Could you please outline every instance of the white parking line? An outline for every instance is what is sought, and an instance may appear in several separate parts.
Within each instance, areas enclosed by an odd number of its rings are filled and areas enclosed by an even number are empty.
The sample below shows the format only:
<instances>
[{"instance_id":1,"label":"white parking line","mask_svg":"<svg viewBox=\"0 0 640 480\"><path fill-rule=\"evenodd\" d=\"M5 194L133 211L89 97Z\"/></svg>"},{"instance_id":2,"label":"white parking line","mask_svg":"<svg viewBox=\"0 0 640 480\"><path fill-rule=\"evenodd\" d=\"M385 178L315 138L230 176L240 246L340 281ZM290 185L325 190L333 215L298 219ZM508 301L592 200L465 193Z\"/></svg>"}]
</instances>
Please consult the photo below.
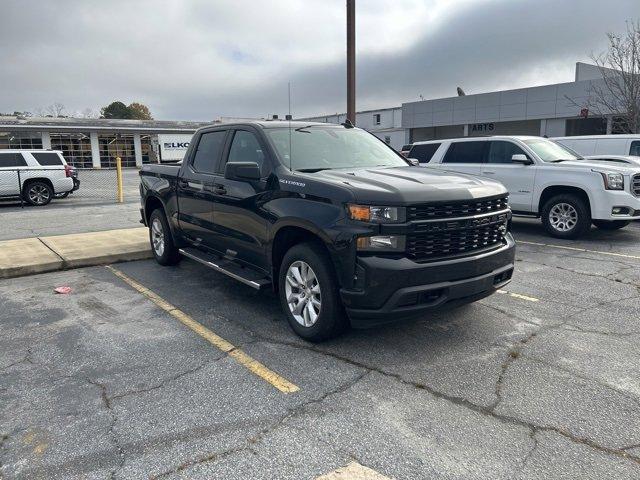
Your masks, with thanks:
<instances>
[{"instance_id":1,"label":"white parking line","mask_svg":"<svg viewBox=\"0 0 640 480\"><path fill-rule=\"evenodd\" d=\"M599 251L567 246L559 245L547 244L543 243L518 240L517 243L522 244L541 246L576 251L581 252L590 253L620 257L633 259L640 260L640 256L611 252Z\"/></svg>"}]
</instances>

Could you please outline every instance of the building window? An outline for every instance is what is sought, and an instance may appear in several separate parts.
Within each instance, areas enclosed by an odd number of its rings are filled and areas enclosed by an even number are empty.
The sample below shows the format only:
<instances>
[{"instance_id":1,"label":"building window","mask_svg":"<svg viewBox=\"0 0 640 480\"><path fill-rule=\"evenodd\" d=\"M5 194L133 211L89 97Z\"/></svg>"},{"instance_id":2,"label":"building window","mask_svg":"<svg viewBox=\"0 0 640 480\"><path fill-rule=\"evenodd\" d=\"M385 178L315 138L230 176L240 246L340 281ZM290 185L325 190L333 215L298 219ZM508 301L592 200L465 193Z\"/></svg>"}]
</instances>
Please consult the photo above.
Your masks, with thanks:
<instances>
[{"instance_id":1,"label":"building window","mask_svg":"<svg viewBox=\"0 0 640 480\"><path fill-rule=\"evenodd\" d=\"M141 148L142 160L143 164L150 163L159 163L158 156L156 152L153 147L153 140L152 135L146 134L141 134ZM155 136L155 143L157 146L157 136Z\"/></svg>"},{"instance_id":2,"label":"building window","mask_svg":"<svg viewBox=\"0 0 640 480\"><path fill-rule=\"evenodd\" d=\"M101 168L115 168L116 164L116 158L120 156L123 167L136 167L133 134L103 134L98 136Z\"/></svg>"},{"instance_id":3,"label":"building window","mask_svg":"<svg viewBox=\"0 0 640 480\"><path fill-rule=\"evenodd\" d=\"M606 134L606 128L607 122L606 118L593 117L593 118L568 119L566 122L566 136L596 135L602 135Z\"/></svg>"},{"instance_id":4,"label":"building window","mask_svg":"<svg viewBox=\"0 0 640 480\"><path fill-rule=\"evenodd\" d=\"M92 154L90 137L88 133L73 133L69 134L65 133L50 133L51 147L54 150L61 150L68 164L72 165L79 168L90 168L93 166L92 161Z\"/></svg>"},{"instance_id":5,"label":"building window","mask_svg":"<svg viewBox=\"0 0 640 480\"><path fill-rule=\"evenodd\" d=\"M39 132L2 131L4 132L0 132L0 149L43 149L42 138L42 133Z\"/></svg>"},{"instance_id":6,"label":"building window","mask_svg":"<svg viewBox=\"0 0 640 480\"><path fill-rule=\"evenodd\" d=\"M380 125L381 123L381 114L374 114L373 117L374 121L374 125Z\"/></svg>"}]
</instances>

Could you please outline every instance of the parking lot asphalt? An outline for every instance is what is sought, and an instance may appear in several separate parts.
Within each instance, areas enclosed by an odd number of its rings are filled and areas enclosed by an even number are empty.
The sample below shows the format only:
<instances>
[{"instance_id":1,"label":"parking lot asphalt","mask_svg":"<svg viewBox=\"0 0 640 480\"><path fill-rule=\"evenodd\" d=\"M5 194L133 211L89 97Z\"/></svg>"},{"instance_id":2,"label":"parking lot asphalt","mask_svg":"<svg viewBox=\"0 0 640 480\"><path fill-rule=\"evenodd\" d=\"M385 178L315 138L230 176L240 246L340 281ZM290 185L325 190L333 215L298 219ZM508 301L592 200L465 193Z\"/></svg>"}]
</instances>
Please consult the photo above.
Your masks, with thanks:
<instances>
[{"instance_id":1,"label":"parking lot asphalt","mask_svg":"<svg viewBox=\"0 0 640 480\"><path fill-rule=\"evenodd\" d=\"M616 232L593 231L585 240L572 242L549 239L535 221L516 221L514 229L519 242L514 280L504 291L471 305L408 322L369 330L355 330L338 339L315 345L300 340L289 330L276 297L270 292L256 292L188 260L170 268L144 261L66 271L0 281L0 478L146 478L313 479L353 461L395 479L640 478L640 230L634 227ZM298 388L283 392L251 360ZM69 295L55 295L52 289L65 284L73 288Z\"/></svg>"}]
</instances>

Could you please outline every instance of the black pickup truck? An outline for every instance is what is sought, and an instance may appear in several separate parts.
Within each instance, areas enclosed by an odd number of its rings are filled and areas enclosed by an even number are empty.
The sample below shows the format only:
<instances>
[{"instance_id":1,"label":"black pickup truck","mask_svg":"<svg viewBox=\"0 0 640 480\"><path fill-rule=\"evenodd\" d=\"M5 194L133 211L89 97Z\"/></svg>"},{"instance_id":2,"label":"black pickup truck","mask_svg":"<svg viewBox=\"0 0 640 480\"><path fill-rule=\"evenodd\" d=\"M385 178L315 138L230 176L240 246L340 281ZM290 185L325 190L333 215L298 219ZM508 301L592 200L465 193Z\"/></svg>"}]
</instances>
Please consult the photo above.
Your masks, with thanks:
<instances>
[{"instance_id":1,"label":"black pickup truck","mask_svg":"<svg viewBox=\"0 0 640 480\"><path fill-rule=\"evenodd\" d=\"M300 336L313 342L335 336L348 326L363 327L416 316L429 310L466 304L491 294L509 282L514 268L515 243L509 231L511 215L504 186L494 181L415 166L373 135L347 124L335 125L320 123L268 121L213 125L196 131L183 162L175 165L144 165L141 171L141 221L149 227L152 250L158 263L171 266L184 255L256 289L273 288L277 293L292 329Z\"/></svg>"}]
</instances>

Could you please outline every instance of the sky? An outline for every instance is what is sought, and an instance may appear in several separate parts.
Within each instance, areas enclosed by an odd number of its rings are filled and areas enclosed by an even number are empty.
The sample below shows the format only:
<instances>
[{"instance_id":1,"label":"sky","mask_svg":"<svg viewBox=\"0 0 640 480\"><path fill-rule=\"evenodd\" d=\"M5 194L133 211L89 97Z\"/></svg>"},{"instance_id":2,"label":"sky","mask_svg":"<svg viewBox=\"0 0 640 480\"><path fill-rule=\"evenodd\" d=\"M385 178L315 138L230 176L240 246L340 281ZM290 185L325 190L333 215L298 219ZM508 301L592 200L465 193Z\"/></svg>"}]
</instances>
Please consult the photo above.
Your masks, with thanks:
<instances>
[{"instance_id":1,"label":"sky","mask_svg":"<svg viewBox=\"0 0 640 480\"><path fill-rule=\"evenodd\" d=\"M56 102L64 104L67 115L100 108L115 100L146 103L155 119L207 121L223 117L261 117L288 112L287 83L291 83L292 112L296 118L346 111L346 23L345 0L0 0L0 112L36 111ZM459 85L467 94L572 81L576 63L606 48L606 32L623 32L626 20L640 18L640 0L356 0L357 110L398 106L407 101L454 96Z\"/></svg>"}]
</instances>

